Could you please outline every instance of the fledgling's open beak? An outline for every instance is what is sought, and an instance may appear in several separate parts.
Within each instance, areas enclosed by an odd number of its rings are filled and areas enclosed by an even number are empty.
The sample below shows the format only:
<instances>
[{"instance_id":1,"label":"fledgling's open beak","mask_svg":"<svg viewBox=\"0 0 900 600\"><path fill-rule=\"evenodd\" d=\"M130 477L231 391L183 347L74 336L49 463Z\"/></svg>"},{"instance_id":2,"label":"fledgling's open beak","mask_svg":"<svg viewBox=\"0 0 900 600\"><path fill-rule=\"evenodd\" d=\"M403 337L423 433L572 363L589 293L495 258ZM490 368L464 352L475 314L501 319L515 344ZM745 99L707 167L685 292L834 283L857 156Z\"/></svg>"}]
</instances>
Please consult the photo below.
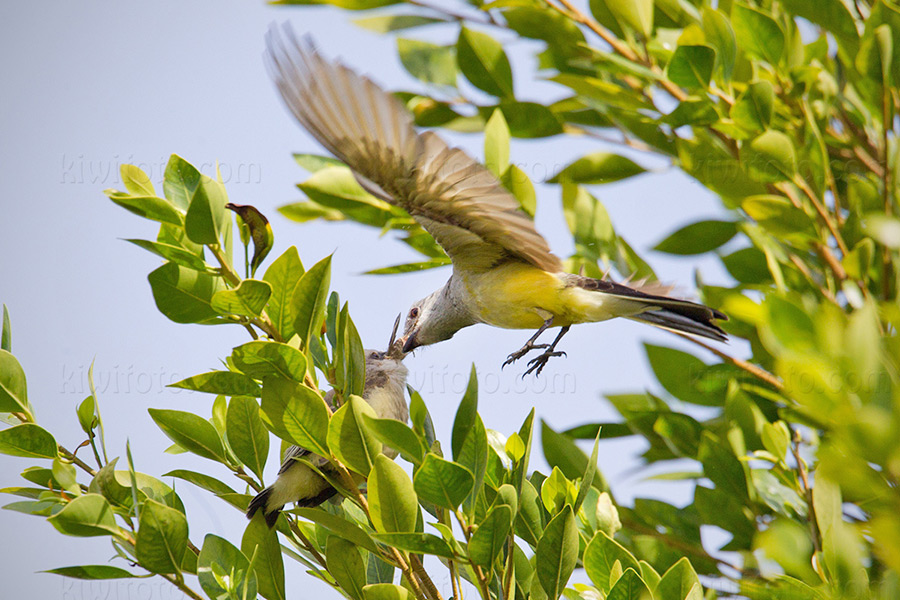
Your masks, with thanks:
<instances>
[{"instance_id":1,"label":"fledgling's open beak","mask_svg":"<svg viewBox=\"0 0 900 600\"><path fill-rule=\"evenodd\" d=\"M388 357L401 360L404 358L406 353L403 349L404 339L397 339L397 334L401 318L402 318L402 313L397 315L387 349L386 354Z\"/></svg>"}]
</instances>

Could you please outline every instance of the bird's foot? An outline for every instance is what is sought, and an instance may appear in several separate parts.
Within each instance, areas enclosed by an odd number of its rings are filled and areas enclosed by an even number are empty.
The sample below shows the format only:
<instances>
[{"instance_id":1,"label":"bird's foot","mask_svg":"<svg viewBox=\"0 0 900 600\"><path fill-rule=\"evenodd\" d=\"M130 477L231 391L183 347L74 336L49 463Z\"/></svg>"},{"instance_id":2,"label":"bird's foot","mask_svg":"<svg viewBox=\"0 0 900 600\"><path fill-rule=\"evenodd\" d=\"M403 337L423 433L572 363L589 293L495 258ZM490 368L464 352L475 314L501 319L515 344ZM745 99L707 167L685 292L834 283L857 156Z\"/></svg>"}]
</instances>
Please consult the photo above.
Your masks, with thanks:
<instances>
[{"instance_id":1,"label":"bird's foot","mask_svg":"<svg viewBox=\"0 0 900 600\"><path fill-rule=\"evenodd\" d=\"M536 377L539 376L542 370L551 357L568 356L564 351L555 351L551 348L528 362L528 369L523 373L523 377L533 372Z\"/></svg>"},{"instance_id":2,"label":"bird's foot","mask_svg":"<svg viewBox=\"0 0 900 600\"><path fill-rule=\"evenodd\" d=\"M507 360L502 364L501 369L513 363L528 354L531 350L547 348L550 344L535 344L529 341L520 349L508 355Z\"/></svg>"}]
</instances>

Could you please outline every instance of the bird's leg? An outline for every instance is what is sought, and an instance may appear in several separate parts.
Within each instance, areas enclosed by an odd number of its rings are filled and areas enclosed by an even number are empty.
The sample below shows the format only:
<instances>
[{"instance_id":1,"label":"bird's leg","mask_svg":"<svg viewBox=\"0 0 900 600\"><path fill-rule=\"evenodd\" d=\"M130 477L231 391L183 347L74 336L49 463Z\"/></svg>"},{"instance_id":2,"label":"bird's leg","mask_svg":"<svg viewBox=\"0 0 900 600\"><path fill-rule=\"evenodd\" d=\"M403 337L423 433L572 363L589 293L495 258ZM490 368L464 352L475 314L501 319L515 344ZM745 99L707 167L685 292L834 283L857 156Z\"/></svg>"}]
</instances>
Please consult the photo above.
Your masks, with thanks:
<instances>
[{"instance_id":1,"label":"bird's leg","mask_svg":"<svg viewBox=\"0 0 900 600\"><path fill-rule=\"evenodd\" d=\"M528 341L518 350L508 355L507 359L503 364L501 368L513 363L524 356L530 351L534 349L547 348L549 344L536 344L534 343L541 334L549 328L552 327L553 318L552 316L547 319Z\"/></svg>"},{"instance_id":2,"label":"bird's leg","mask_svg":"<svg viewBox=\"0 0 900 600\"><path fill-rule=\"evenodd\" d=\"M566 353L561 351L555 351L556 346L569 329L569 325L561 328L560 332L546 350L541 354L528 362L529 368L524 372L523 377L533 371L536 377L540 374L543 368L550 358L560 356L566 356Z\"/></svg>"}]
</instances>

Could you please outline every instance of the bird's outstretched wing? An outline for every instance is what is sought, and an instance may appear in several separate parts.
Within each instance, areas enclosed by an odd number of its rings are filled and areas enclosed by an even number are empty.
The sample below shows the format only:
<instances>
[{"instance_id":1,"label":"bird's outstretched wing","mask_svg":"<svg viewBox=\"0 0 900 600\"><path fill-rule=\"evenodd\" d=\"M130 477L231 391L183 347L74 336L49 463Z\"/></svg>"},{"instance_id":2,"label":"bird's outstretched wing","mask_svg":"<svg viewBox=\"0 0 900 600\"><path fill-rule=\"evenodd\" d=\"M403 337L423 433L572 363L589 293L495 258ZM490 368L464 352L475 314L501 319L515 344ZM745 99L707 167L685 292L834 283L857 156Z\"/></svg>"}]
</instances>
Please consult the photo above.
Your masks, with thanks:
<instances>
[{"instance_id":1,"label":"bird's outstretched wing","mask_svg":"<svg viewBox=\"0 0 900 600\"><path fill-rule=\"evenodd\" d=\"M406 210L437 240L458 268L486 269L507 258L520 259L552 273L563 270L559 259L551 253L546 241L535 229L532 221L521 211L518 203L490 171L459 149L450 147L433 132L417 133L409 111L396 99L367 78L338 63L326 61L308 42L298 40L286 24L281 31L275 26L267 34L267 62L272 76L287 106L304 127L329 151L348 165L367 191Z\"/></svg>"}]
</instances>

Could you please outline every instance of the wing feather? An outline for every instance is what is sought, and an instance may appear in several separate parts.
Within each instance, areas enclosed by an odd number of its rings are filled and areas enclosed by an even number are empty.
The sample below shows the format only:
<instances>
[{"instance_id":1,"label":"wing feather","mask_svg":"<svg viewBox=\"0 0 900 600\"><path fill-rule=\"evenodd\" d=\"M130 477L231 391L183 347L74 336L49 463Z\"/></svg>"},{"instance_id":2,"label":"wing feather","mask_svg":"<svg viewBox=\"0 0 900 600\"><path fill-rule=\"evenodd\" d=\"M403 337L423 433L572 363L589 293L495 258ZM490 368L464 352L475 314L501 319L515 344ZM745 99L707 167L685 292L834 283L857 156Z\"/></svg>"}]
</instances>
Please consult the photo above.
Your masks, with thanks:
<instances>
[{"instance_id":1,"label":"wing feather","mask_svg":"<svg viewBox=\"0 0 900 600\"><path fill-rule=\"evenodd\" d=\"M298 40L288 25L280 31L274 26L267 35L267 65L281 95L294 116L323 146L352 169L363 188L378 197L403 208L427 230L445 250L458 268L485 269L510 258L526 261L550 272L562 271L561 264L515 199L487 169L458 148L451 148L433 132L417 133L409 113L399 100L384 91L367 78L338 63L326 61L308 42Z\"/></svg>"}]
</instances>

